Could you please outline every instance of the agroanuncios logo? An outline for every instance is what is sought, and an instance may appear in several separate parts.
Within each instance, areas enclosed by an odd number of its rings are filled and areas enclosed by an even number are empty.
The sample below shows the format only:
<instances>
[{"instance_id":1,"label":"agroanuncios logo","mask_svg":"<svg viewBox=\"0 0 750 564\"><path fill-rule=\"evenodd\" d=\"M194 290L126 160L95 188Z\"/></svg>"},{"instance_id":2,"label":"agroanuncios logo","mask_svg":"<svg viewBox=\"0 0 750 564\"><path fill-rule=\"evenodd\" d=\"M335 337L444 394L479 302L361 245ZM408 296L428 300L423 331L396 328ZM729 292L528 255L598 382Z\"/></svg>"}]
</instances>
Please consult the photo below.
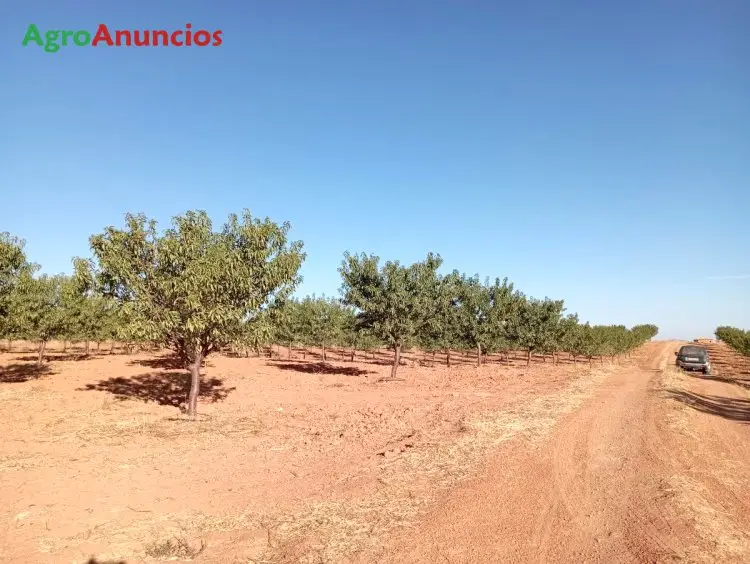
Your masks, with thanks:
<instances>
[{"instance_id":1,"label":"agroanuncios logo","mask_svg":"<svg viewBox=\"0 0 750 564\"><path fill-rule=\"evenodd\" d=\"M106 24L100 24L94 33L84 30L62 30L58 29L48 30L42 34L37 26L33 24L29 25L22 42L23 47L33 44L43 48L45 52L54 53L67 46L90 47L104 46L115 47L156 47L160 46L191 47L220 46L222 42L222 30L209 31L204 29L192 30L192 24L187 23L184 29L168 31L164 30L126 30L118 29L111 31Z\"/></svg>"}]
</instances>

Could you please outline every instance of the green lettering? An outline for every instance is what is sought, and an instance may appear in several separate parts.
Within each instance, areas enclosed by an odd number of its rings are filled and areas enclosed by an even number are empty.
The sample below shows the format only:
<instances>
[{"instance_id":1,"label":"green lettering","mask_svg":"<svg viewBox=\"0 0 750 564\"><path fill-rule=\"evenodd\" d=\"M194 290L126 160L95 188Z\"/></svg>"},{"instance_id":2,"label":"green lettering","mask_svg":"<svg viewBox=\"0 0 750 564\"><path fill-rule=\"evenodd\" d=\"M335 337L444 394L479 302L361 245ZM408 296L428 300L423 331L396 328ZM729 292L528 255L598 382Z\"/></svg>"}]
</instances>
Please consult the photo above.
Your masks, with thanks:
<instances>
[{"instance_id":1,"label":"green lettering","mask_svg":"<svg viewBox=\"0 0 750 564\"><path fill-rule=\"evenodd\" d=\"M64 32L63 30L62 41L62 45L67 47L68 43L68 38L73 36L74 32L69 30L65 30Z\"/></svg>"},{"instance_id":2,"label":"green lettering","mask_svg":"<svg viewBox=\"0 0 750 564\"><path fill-rule=\"evenodd\" d=\"M43 46L43 41L40 33L38 29L34 24L30 24L22 42L22 46L27 46L28 42L32 41L36 42L39 46Z\"/></svg>"},{"instance_id":3,"label":"green lettering","mask_svg":"<svg viewBox=\"0 0 750 564\"><path fill-rule=\"evenodd\" d=\"M59 51L60 45L56 42L59 36L59 30L50 30L45 33L46 42L43 49L47 52L52 53Z\"/></svg>"},{"instance_id":4,"label":"green lettering","mask_svg":"<svg viewBox=\"0 0 750 564\"><path fill-rule=\"evenodd\" d=\"M85 46L91 44L91 34L84 30L80 30L75 33L73 37L74 43L78 46Z\"/></svg>"}]
</instances>

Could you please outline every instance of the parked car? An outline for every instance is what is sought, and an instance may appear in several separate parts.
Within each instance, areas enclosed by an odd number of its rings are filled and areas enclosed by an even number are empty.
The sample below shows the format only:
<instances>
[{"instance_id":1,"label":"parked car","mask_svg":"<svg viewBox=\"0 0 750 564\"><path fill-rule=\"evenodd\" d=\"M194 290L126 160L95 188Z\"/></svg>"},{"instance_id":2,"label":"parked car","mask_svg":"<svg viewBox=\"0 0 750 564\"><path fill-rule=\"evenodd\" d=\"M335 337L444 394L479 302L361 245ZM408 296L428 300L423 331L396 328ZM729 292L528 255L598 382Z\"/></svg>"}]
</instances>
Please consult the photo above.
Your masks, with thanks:
<instances>
[{"instance_id":1,"label":"parked car","mask_svg":"<svg viewBox=\"0 0 750 564\"><path fill-rule=\"evenodd\" d=\"M711 374L711 368L709 354L706 348L694 345L683 345L676 354L676 366L685 370L696 371L701 371L705 374Z\"/></svg>"}]
</instances>

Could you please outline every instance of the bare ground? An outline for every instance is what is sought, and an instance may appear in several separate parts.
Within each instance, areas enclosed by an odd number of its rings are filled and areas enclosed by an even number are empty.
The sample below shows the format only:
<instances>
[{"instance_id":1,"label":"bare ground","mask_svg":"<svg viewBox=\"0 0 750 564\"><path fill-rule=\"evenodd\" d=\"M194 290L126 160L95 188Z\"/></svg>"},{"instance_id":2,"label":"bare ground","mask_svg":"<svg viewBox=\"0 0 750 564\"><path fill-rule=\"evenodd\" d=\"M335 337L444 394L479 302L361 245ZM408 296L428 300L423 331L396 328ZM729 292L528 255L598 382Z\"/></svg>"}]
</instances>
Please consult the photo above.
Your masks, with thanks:
<instances>
[{"instance_id":1,"label":"bare ground","mask_svg":"<svg viewBox=\"0 0 750 564\"><path fill-rule=\"evenodd\" d=\"M0 453L0 516L4 537L0 547L1 562L108 562L144 562L173 559L207 562L442 562L557 561L569 562L750 561L748 487L750 483L750 393L737 380L743 377L727 350L725 364L711 380L685 375L670 367L678 343L649 343L623 364L585 365L516 362L510 367L496 361L476 369L469 358L450 368L412 354L397 381L377 381L390 372L385 354L352 363L335 354L325 362L315 354L270 359L214 357L206 368L200 421L185 421L178 408L186 393L186 379L164 355L94 355L87 359L58 351L42 372L35 368L31 351L0 354L0 411L5 425Z\"/></svg>"}]
</instances>

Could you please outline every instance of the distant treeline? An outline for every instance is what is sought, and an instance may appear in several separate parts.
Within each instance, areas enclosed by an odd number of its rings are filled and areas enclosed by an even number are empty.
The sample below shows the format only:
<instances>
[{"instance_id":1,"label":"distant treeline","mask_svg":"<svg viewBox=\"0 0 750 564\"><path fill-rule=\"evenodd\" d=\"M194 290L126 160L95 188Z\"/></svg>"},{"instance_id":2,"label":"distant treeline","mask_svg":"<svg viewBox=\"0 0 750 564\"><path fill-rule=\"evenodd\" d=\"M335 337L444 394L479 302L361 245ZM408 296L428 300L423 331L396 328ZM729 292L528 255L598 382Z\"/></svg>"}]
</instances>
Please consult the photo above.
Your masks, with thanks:
<instances>
[{"instance_id":1,"label":"distant treeline","mask_svg":"<svg viewBox=\"0 0 750 564\"><path fill-rule=\"evenodd\" d=\"M724 342L736 351L745 356L750 356L750 331L748 331L737 328L726 326L721 326L716 329L715 334L718 339Z\"/></svg>"},{"instance_id":2,"label":"distant treeline","mask_svg":"<svg viewBox=\"0 0 750 564\"><path fill-rule=\"evenodd\" d=\"M38 341L40 363L49 340L97 342L156 343L172 348L192 374L189 413L195 414L201 364L207 355L229 348L258 350L273 343L322 347L345 346L354 351L385 347L393 351L392 374L395 378L402 351L412 347L445 354L449 365L451 350L474 351L479 366L487 354L524 350L530 363L534 353L557 355L561 350L585 359L626 354L658 334L656 325L594 325L580 322L577 315L566 315L563 300L527 297L506 279L485 280L457 272L439 274L443 258L430 252L423 261L405 266L396 261L380 262L379 256L343 253L340 299L310 296L299 300L291 297L300 280L299 270L306 257L301 241L288 241L289 224L257 219L246 210L240 217L232 213L220 231L214 231L210 217L201 210L175 217L169 230L157 231L156 222L143 215L127 214L124 229L110 227L90 238L92 259L74 258L75 275L38 275L38 266L27 261L22 240L7 233L0 234L0 337Z\"/></svg>"}]
</instances>

